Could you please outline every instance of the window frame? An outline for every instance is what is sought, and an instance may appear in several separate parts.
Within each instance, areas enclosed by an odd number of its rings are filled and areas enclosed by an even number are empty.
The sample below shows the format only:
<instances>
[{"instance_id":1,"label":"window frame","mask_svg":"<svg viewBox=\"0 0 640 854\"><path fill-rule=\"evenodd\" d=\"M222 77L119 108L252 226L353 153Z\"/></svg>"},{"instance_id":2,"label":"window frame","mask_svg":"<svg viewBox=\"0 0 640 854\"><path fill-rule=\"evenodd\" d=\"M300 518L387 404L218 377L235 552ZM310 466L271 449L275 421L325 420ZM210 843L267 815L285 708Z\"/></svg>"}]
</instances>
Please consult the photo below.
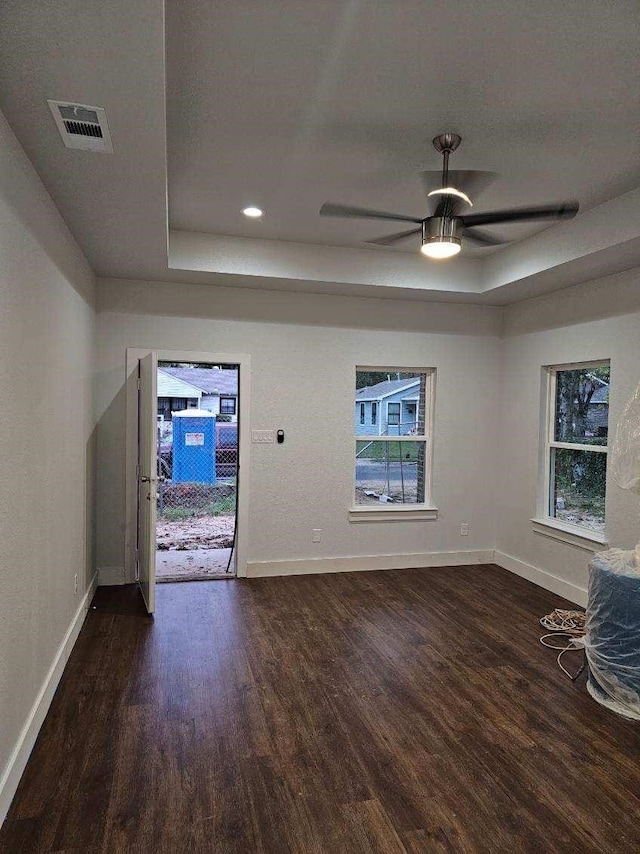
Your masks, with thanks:
<instances>
[{"instance_id":1,"label":"window frame","mask_svg":"<svg viewBox=\"0 0 640 854\"><path fill-rule=\"evenodd\" d=\"M378 401L371 401L371 426L377 426L378 408Z\"/></svg>"},{"instance_id":2,"label":"window frame","mask_svg":"<svg viewBox=\"0 0 640 854\"><path fill-rule=\"evenodd\" d=\"M357 364L354 372L369 371L393 374L397 372L422 374L426 375L425 392L425 421L423 434L401 435L358 434L352 421L353 438L352 504L349 510L349 518L351 522L372 521L403 521L433 519L437 519L437 508L432 502L432 487L436 367L431 367L363 365ZM358 442L368 441L422 443L425 445L424 502L411 504L401 504L383 503L379 505L356 505L356 467L355 462ZM388 400L387 402L387 419L388 423ZM417 403L416 412L420 409Z\"/></svg>"},{"instance_id":3,"label":"window frame","mask_svg":"<svg viewBox=\"0 0 640 854\"><path fill-rule=\"evenodd\" d=\"M577 545L590 548L589 543L607 545L607 516L606 511L607 491L605 483L605 510L604 531L598 531L584 526L563 521L552 514L552 503L554 499L554 480L552 476L552 463L553 449L580 451L605 454L608 462L608 434L606 445L585 444L576 442L563 442L555 439L557 390L557 376L560 372L587 370L602 367L612 368L610 358L579 362L544 366L543 373L546 388L543 417L541 419L541 444L537 517L532 520L536 532Z\"/></svg>"},{"instance_id":4,"label":"window frame","mask_svg":"<svg viewBox=\"0 0 640 854\"><path fill-rule=\"evenodd\" d=\"M229 415L234 416L237 412L237 400L234 396L230 396L220 396L219 410L219 414ZM231 402L233 405L233 411L228 411L223 408L223 402Z\"/></svg>"},{"instance_id":5,"label":"window frame","mask_svg":"<svg viewBox=\"0 0 640 854\"><path fill-rule=\"evenodd\" d=\"M401 427L401 411L402 409L401 402L397 401L387 401L387 427L391 426L396 427ZM391 417L390 408L392 406L397 407L397 420L391 421ZM396 417L396 413L394 411L394 418Z\"/></svg>"}]
</instances>

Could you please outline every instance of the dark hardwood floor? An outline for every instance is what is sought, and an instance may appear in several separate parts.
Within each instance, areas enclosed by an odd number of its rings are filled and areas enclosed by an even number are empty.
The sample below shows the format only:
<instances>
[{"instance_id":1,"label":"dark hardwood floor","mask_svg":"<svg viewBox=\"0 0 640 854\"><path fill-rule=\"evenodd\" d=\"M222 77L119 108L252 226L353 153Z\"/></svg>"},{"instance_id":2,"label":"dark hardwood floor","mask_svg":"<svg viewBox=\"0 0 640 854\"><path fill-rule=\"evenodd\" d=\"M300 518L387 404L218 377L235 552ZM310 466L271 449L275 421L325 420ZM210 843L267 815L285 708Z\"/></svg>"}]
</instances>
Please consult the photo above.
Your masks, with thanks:
<instances>
[{"instance_id":1,"label":"dark hardwood floor","mask_svg":"<svg viewBox=\"0 0 640 854\"><path fill-rule=\"evenodd\" d=\"M557 668L554 653L540 646L538 617L564 602L500 568L483 566L162 585L157 591L157 615L147 619L135 588L100 588L76 645L0 835L0 851L177 852L605 852L640 852L640 727L601 708L587 696L583 681L573 685Z\"/></svg>"}]
</instances>

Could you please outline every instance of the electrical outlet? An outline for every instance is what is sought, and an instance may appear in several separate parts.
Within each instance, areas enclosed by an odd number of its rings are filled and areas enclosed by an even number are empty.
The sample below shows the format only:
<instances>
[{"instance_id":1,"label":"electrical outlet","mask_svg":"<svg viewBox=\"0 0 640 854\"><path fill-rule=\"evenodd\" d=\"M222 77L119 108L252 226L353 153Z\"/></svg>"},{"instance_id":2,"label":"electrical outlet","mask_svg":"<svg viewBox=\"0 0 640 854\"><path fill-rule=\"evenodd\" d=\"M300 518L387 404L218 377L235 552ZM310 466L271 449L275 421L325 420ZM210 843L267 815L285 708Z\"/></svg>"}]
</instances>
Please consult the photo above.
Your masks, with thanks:
<instances>
[{"instance_id":1,"label":"electrical outlet","mask_svg":"<svg viewBox=\"0 0 640 854\"><path fill-rule=\"evenodd\" d=\"M311 540L313 543L317 543L321 542L321 539L322 529L312 529L312 536Z\"/></svg>"},{"instance_id":2,"label":"electrical outlet","mask_svg":"<svg viewBox=\"0 0 640 854\"><path fill-rule=\"evenodd\" d=\"M468 536L469 534L469 523L465 522L462 522L460 528L460 535L463 536Z\"/></svg>"},{"instance_id":3,"label":"electrical outlet","mask_svg":"<svg viewBox=\"0 0 640 854\"><path fill-rule=\"evenodd\" d=\"M78 574L75 574L74 577L74 594L76 594L77 596L78 590Z\"/></svg>"}]
</instances>

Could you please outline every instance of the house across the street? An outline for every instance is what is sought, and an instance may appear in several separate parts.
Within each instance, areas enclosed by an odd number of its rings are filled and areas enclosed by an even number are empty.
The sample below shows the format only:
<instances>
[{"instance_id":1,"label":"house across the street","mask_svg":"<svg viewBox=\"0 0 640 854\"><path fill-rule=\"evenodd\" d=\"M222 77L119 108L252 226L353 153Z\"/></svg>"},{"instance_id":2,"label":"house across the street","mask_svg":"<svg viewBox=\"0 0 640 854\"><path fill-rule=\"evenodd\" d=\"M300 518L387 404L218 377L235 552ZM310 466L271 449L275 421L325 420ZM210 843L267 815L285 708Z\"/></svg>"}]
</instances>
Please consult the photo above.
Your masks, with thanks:
<instances>
[{"instance_id":1,"label":"house across the street","mask_svg":"<svg viewBox=\"0 0 640 854\"><path fill-rule=\"evenodd\" d=\"M188 367L163 367L158 368L157 383L158 415L162 415L164 421L172 421L172 413L186 409L203 409L215 414L228 416L228 420L235 422L237 418L237 401L238 389L237 370Z\"/></svg>"},{"instance_id":2,"label":"house across the street","mask_svg":"<svg viewBox=\"0 0 640 854\"><path fill-rule=\"evenodd\" d=\"M417 430L417 411L420 387L420 377L408 379L388 380L357 390L355 406L355 434L384 436L391 435L409 435Z\"/></svg>"}]
</instances>

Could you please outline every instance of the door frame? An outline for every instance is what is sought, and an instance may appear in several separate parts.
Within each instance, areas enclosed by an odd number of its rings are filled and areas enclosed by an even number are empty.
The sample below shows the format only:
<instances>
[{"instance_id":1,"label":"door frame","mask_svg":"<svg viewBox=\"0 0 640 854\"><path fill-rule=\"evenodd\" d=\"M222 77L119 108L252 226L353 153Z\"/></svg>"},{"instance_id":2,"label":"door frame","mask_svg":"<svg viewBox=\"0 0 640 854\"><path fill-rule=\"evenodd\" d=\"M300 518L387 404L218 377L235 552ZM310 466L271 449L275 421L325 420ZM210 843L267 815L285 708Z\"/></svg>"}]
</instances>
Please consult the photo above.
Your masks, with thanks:
<instances>
[{"instance_id":1,"label":"door frame","mask_svg":"<svg viewBox=\"0 0 640 854\"><path fill-rule=\"evenodd\" d=\"M136 468L138 460L138 361L151 352L155 352L159 361L175 361L238 365L240 369L239 395L240 399L238 432L239 440L238 457L239 471L237 495L237 533L235 545L236 577L247 577L249 504L250 452L250 411L251 355L195 351L146 348L126 348L126 391L125 486L125 542L124 571L125 583L135 583L137 532L137 484Z\"/></svg>"}]
</instances>

